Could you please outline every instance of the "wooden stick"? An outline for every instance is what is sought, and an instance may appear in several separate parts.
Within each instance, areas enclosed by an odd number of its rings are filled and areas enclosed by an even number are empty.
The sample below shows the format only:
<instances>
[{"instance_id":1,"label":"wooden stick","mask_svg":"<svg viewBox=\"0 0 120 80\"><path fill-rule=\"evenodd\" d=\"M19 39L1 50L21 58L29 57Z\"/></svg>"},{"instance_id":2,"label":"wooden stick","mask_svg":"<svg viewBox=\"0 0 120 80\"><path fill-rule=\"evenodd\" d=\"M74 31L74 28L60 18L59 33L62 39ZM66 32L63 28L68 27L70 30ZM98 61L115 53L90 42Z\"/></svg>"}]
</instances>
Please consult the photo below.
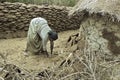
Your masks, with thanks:
<instances>
[{"instance_id":1,"label":"wooden stick","mask_svg":"<svg viewBox=\"0 0 120 80\"><path fill-rule=\"evenodd\" d=\"M50 41L50 46L51 54L52 54L54 46L54 42L52 41Z\"/></svg>"}]
</instances>

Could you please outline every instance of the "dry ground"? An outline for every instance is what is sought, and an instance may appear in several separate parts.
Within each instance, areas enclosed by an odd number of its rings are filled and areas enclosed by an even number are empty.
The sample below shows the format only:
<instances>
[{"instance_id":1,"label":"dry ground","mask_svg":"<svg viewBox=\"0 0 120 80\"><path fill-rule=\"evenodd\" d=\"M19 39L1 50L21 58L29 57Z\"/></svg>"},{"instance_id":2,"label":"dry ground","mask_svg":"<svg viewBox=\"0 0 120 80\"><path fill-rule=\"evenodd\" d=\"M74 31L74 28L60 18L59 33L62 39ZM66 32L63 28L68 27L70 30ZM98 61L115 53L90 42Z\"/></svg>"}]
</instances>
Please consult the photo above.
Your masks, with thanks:
<instances>
[{"instance_id":1,"label":"dry ground","mask_svg":"<svg viewBox=\"0 0 120 80\"><path fill-rule=\"evenodd\" d=\"M26 46L26 38L22 38L10 39L1 39L0 42L0 53L4 55L8 55L6 56L7 60L6 59L7 63L9 63L14 64L21 68L25 69L29 71L39 71L47 68L50 67L56 66L60 64L63 60L70 52L66 50L65 49L66 40L68 39L69 35L70 35L76 32L76 30L69 30L71 31L67 31L61 32L59 34L59 39L55 42L55 46L54 50L53 55L51 58L45 57L47 56L43 54L37 55L33 55L31 54L27 56L24 56L23 52ZM49 48L49 42L47 47ZM49 49L48 50L49 52Z\"/></svg>"},{"instance_id":2,"label":"dry ground","mask_svg":"<svg viewBox=\"0 0 120 80\"><path fill-rule=\"evenodd\" d=\"M36 77L34 78L39 78L34 80L37 80L58 80L59 78L62 80L75 80L82 79L87 80L90 78L91 78L90 80L120 80L120 74L119 76L120 70L120 66L119 57L119 55L117 60L117 58L110 61L106 61L102 59L103 60L99 61L100 56L94 56L94 54L88 53L84 53L84 55L82 56L74 55L74 57L72 61L77 60L72 66L68 65L66 68L65 64L63 67L57 67L71 54L70 49L72 48L66 48L65 49L67 40L71 34L77 33L77 30L71 30L69 31L60 32L59 34L59 38L55 43L54 53L53 54L51 58L49 58L45 55L44 54L36 55L30 54L27 56L24 55L23 52L26 46L26 38L7 39L1 39L0 42L0 54L3 54L7 58L6 60L8 64L13 64L20 68L20 70L23 70L23 73L27 74L22 76L21 77L24 78L31 78L38 75L38 73L43 73L39 75L40 76L44 74L43 79ZM9 76L13 76L13 78L16 76L20 78L20 73L19 76L17 71L16 74L17 75L12 74L7 77L9 79L5 79L6 80L10 80ZM89 73L90 76L83 74L82 75L80 74L78 73ZM0 73L3 75L0 75L0 80L1 80L2 76L4 78L4 73ZM49 42L48 45L48 51L50 51L49 48ZM0 56L0 62L1 62L2 62L3 58L2 60ZM47 77L44 73L47 73L48 76ZM26 75L31 75L33 76L28 76L26 77ZM93 57L91 57L89 59L89 55ZM0 63L0 69L1 67L1 63ZM85 66L84 65L84 64L88 66L87 67ZM28 80L32 80L30 79L25 79ZM20 80L22 79L18 79L16 80ZM6 73L5 77L7 75ZM83 59L82 61L80 60ZM14 69L13 72L14 74ZM92 78L94 78L95 76L95 79ZM6 68L5 70L7 70ZM25 73L24 71L25 69ZM81 75L81 77L79 76ZM27 70L27 73L26 72ZM98 72L100 73L97 73ZM94 74L94 77L93 76ZM50 76L52 77L49 77Z\"/></svg>"}]
</instances>

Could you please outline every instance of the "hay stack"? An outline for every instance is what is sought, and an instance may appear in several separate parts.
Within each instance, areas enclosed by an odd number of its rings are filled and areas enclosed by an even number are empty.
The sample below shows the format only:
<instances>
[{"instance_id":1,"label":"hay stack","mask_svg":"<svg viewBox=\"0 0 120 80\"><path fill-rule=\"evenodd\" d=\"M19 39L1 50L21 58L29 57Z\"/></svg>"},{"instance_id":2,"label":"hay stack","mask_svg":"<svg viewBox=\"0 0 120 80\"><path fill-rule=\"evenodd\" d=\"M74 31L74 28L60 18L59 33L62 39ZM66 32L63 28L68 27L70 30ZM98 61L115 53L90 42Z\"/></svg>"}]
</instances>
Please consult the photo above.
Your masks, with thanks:
<instances>
[{"instance_id":1,"label":"hay stack","mask_svg":"<svg viewBox=\"0 0 120 80\"><path fill-rule=\"evenodd\" d=\"M81 13L79 12L83 12L81 11L85 10L92 14L93 13L101 13L101 15L105 15L107 12L110 16L111 14L111 18L113 16L117 18L119 21L120 19L120 0L80 0L76 6L69 12L69 15L73 15L74 13L79 14Z\"/></svg>"}]
</instances>

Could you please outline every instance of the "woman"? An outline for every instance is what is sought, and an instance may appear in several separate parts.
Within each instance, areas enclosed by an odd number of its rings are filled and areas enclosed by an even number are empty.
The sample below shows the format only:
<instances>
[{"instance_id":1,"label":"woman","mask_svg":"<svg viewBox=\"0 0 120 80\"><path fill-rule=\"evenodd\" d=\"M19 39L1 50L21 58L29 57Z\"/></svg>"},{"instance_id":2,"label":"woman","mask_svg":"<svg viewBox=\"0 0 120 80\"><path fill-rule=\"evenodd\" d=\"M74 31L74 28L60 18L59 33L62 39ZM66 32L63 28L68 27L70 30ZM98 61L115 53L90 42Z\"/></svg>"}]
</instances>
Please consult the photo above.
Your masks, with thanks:
<instances>
[{"instance_id":1,"label":"woman","mask_svg":"<svg viewBox=\"0 0 120 80\"><path fill-rule=\"evenodd\" d=\"M58 34L50 28L47 22L48 21L43 18L39 17L37 18L35 18L31 20L28 32L27 39L27 44L25 52L27 54L28 51L35 54L39 54L39 52L41 52L46 53L49 57L50 55L51 54L48 55L46 46L48 41L49 40L50 40L51 48L51 53L52 55L52 51L54 46L54 42L52 42L58 39Z\"/></svg>"}]
</instances>

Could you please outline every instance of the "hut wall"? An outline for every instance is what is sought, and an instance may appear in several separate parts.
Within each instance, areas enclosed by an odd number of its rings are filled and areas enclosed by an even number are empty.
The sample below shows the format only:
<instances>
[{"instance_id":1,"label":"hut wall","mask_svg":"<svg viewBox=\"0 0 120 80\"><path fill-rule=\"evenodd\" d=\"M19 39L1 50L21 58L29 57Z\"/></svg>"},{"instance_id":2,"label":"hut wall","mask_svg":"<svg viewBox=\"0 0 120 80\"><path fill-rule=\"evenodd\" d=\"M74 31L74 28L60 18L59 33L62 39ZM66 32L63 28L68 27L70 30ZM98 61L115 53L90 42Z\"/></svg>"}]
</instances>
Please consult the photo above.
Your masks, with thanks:
<instances>
[{"instance_id":1,"label":"hut wall","mask_svg":"<svg viewBox=\"0 0 120 80\"><path fill-rule=\"evenodd\" d=\"M120 54L120 23L118 22L111 22L110 20L106 20L108 19L104 17L95 17L91 16L93 17L89 17L83 21L82 22L80 26L80 36L83 37L84 41L85 39L85 44L83 45L78 45L78 47L84 46L85 47L89 48L91 52L92 51L96 53L100 53L104 54L104 58L105 57L111 58L110 57L112 54L109 53L118 54ZM78 42L81 43L81 41ZM106 55L108 56L105 56Z\"/></svg>"}]
</instances>

